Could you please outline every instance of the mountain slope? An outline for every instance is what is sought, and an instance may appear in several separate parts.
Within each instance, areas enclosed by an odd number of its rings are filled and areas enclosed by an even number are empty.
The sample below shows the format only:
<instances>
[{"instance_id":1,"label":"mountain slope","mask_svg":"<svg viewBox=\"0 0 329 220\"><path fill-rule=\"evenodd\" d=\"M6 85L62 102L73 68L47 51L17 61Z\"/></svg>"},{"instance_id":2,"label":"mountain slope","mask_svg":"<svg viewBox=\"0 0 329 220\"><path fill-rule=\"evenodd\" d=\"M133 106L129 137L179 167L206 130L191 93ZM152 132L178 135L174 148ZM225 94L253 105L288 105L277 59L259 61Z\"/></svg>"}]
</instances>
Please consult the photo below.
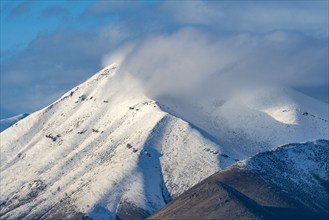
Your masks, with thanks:
<instances>
[{"instance_id":1,"label":"mountain slope","mask_svg":"<svg viewBox=\"0 0 329 220\"><path fill-rule=\"evenodd\" d=\"M261 153L249 159L242 161L219 172L204 180L171 202L149 219L265 219L328 219L329 215L329 196L328 192L329 180L329 140L319 140L314 142L309 142L301 144L291 144L283 146L273 151Z\"/></svg>"},{"instance_id":2,"label":"mountain slope","mask_svg":"<svg viewBox=\"0 0 329 220\"><path fill-rule=\"evenodd\" d=\"M134 84L135 80L118 74L118 65L114 64L99 72L84 83L74 88L53 104L33 114L1 133L0 202L0 218L43 219L79 218L86 215L94 219L128 219L132 216L136 219L145 218L188 189L213 173L253 154L274 148L276 143L284 144L303 139L328 138L328 128L323 104L302 97L303 103L298 102L301 110L306 108L310 115L303 115L298 111L280 112L289 116L279 123L275 113L263 113L273 106L278 107L277 103L256 102L252 100L240 103L237 99L214 105L207 105L212 99L206 100L195 107L168 97L151 100ZM282 121L296 116L293 122ZM238 110L231 112L235 103ZM292 102L288 102L288 107L293 107ZM275 137L269 138L272 133Z\"/></svg>"},{"instance_id":3,"label":"mountain slope","mask_svg":"<svg viewBox=\"0 0 329 220\"><path fill-rule=\"evenodd\" d=\"M19 121L23 119L29 115L30 114L25 113L23 114L21 114L10 118L2 119L0 121L0 132L1 132L13 125Z\"/></svg>"},{"instance_id":4,"label":"mountain slope","mask_svg":"<svg viewBox=\"0 0 329 220\"><path fill-rule=\"evenodd\" d=\"M117 66L110 66L97 74L86 82L67 93L57 102L31 115L16 126L8 129L1 133L1 218L50 218L71 217L85 213L96 219L114 218L129 210L142 218L152 213L163 206L173 197L180 194L220 168L234 162L231 158L221 158L221 147L203 136L186 122L163 111L153 101L134 91L125 91L120 83L124 83L115 73Z\"/></svg>"},{"instance_id":5,"label":"mountain slope","mask_svg":"<svg viewBox=\"0 0 329 220\"><path fill-rule=\"evenodd\" d=\"M295 143L318 139L329 139L329 133L328 118L329 108L328 104L319 101L293 90L285 88L270 88L272 89L250 91L246 94L240 94L226 100L211 94L197 98L175 99L174 97L159 97L158 100L162 109L184 120L189 122L207 133L215 139L221 141L222 146L227 146L240 154L239 159L243 159L257 153L271 149L279 145L291 143Z\"/></svg>"}]
</instances>

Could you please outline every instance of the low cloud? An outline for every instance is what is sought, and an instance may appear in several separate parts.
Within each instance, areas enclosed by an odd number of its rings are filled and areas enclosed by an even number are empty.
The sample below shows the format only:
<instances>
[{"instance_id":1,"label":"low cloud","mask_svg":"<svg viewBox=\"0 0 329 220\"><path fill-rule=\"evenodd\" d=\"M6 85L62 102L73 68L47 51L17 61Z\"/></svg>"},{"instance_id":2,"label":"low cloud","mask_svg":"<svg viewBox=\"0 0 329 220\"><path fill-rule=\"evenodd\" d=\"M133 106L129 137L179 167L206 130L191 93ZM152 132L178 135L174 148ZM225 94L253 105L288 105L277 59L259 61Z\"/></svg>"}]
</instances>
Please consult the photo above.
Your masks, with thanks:
<instances>
[{"instance_id":1,"label":"low cloud","mask_svg":"<svg viewBox=\"0 0 329 220\"><path fill-rule=\"evenodd\" d=\"M243 33L238 34L224 35L211 33L189 28L170 34L147 37L130 44L105 57L103 63L107 65L113 62L121 63L121 74L130 74L139 80L146 94L154 98L168 95L173 96L207 95L220 96L224 99L236 94L248 91L255 88L264 89L278 86L291 88L300 87L328 86L328 47L327 42L308 37L297 32L276 31L260 35Z\"/></svg>"}]
</instances>

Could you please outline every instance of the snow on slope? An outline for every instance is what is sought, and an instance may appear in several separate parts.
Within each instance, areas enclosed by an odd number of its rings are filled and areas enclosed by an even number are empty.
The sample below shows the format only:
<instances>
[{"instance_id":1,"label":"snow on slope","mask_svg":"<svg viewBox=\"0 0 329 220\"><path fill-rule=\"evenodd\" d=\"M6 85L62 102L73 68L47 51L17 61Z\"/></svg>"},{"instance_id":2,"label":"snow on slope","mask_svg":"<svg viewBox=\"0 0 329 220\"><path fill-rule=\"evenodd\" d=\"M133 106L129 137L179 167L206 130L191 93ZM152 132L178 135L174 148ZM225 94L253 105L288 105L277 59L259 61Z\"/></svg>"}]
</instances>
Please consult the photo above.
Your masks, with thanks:
<instances>
[{"instance_id":1,"label":"snow on slope","mask_svg":"<svg viewBox=\"0 0 329 220\"><path fill-rule=\"evenodd\" d=\"M223 145L237 153L238 159L242 159L253 155L260 152L275 148L276 146L290 143L301 142L317 139L329 139L328 110L329 105L302 94L294 90L285 88L272 88L264 90L256 90L247 94L239 94L228 100L222 100L210 95L206 97L178 100L171 97L159 97L157 100L161 108L166 111L189 122L202 130Z\"/></svg>"},{"instance_id":2,"label":"snow on slope","mask_svg":"<svg viewBox=\"0 0 329 220\"><path fill-rule=\"evenodd\" d=\"M163 206L168 201L224 166L232 164L234 160L221 156L221 147L205 137L186 122L163 111L154 102L136 91L129 91L124 85L126 81L115 74L118 67L113 65L106 68L81 85L71 90L55 103L31 115L16 126L8 129L1 133L1 175L0 214L2 219L23 218L69 218L85 213L95 219L112 219L126 212L135 212L135 217L145 217Z\"/></svg>"},{"instance_id":3,"label":"snow on slope","mask_svg":"<svg viewBox=\"0 0 329 220\"><path fill-rule=\"evenodd\" d=\"M329 140L316 140L318 141L285 145L278 148L274 151L261 153L250 159L242 162L238 165L261 175L263 179L279 189L291 198L316 213L323 213L327 216L329 216L329 194L328 190L329 178Z\"/></svg>"},{"instance_id":4,"label":"snow on slope","mask_svg":"<svg viewBox=\"0 0 329 220\"><path fill-rule=\"evenodd\" d=\"M229 220L252 219L294 219L298 220L321 219L328 219L329 215L329 194L328 190L329 178L328 174L329 170L329 140L319 140L305 143L295 143L282 146L272 151L263 152L220 171L209 177L187 191L150 217L150 219L225 219Z\"/></svg>"},{"instance_id":5,"label":"snow on slope","mask_svg":"<svg viewBox=\"0 0 329 220\"><path fill-rule=\"evenodd\" d=\"M23 119L29 115L30 114L25 113L23 114L22 114L12 117L4 119L1 119L0 122L0 132L1 132L13 125L19 121Z\"/></svg>"},{"instance_id":6,"label":"snow on slope","mask_svg":"<svg viewBox=\"0 0 329 220\"><path fill-rule=\"evenodd\" d=\"M60 219L88 215L95 219L113 219L117 216L122 219L134 217L134 219L144 218L163 206L169 201L214 172L261 151L265 151L272 148L276 145L298 141L329 137L326 110L327 106L293 92L288 94L282 93L257 94L246 98L238 97L229 101L206 99L201 103L189 103L169 97L162 97L153 101L134 88L134 81L116 74L118 65L111 65L95 75L89 80L68 92L62 98L51 105L29 116L17 125L8 129L1 133L1 167L0 218L53 218Z\"/></svg>"}]
</instances>

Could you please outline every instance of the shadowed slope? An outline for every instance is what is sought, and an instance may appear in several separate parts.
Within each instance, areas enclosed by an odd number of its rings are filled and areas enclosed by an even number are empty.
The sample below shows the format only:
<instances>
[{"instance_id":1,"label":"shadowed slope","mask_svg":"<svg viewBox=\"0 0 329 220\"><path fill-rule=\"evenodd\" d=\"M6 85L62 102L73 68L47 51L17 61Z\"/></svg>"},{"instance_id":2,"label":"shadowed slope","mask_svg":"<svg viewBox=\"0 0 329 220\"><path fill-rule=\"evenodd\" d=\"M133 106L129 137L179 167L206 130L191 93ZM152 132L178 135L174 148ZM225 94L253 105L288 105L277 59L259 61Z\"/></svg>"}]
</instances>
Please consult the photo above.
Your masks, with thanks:
<instances>
[{"instance_id":1,"label":"shadowed slope","mask_svg":"<svg viewBox=\"0 0 329 220\"><path fill-rule=\"evenodd\" d=\"M328 181L329 141L325 140L321 140L316 142L310 142L303 144L292 144L281 147L274 151L259 154L247 160L232 166L211 176L184 193L149 218L152 219L267 219L326 219L329 217L328 196ZM298 160L303 156L306 160Z\"/></svg>"}]
</instances>

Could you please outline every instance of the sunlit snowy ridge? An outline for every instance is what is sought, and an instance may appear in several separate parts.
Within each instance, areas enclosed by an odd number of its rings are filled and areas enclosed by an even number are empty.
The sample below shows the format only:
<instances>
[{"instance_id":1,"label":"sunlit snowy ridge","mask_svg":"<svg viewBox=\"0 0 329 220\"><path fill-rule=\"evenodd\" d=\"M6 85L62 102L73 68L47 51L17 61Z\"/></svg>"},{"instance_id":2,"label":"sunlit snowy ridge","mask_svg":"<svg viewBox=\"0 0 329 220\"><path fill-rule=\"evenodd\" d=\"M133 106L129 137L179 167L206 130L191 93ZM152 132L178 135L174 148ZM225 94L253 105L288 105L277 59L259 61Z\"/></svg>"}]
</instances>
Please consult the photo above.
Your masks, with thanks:
<instances>
[{"instance_id":1,"label":"sunlit snowy ridge","mask_svg":"<svg viewBox=\"0 0 329 220\"><path fill-rule=\"evenodd\" d=\"M0 132L1 132L13 125L20 120L28 116L30 114L25 113L23 114L22 114L12 117L4 119L1 119L0 122Z\"/></svg>"}]
</instances>

